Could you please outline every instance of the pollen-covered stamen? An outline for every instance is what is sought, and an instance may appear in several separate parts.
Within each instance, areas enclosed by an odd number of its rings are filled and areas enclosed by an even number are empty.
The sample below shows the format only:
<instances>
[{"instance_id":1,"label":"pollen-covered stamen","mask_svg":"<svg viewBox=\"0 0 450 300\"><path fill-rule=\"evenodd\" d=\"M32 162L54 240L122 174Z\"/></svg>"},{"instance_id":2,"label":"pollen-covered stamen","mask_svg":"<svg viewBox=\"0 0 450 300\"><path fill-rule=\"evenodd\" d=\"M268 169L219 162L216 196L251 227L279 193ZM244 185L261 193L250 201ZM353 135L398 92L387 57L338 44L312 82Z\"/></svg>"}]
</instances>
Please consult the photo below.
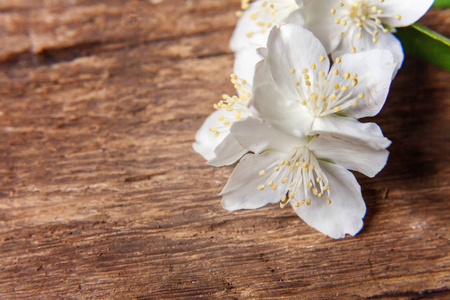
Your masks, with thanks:
<instances>
[{"instance_id":1,"label":"pollen-covered stamen","mask_svg":"<svg viewBox=\"0 0 450 300\"><path fill-rule=\"evenodd\" d=\"M280 202L280 207L283 208L290 202L294 202L297 207L304 204L310 205L313 197L330 199L330 189L328 184L328 180L325 174L321 169L319 164L313 153L306 147L300 147L294 149L287 155L287 159L282 160L273 164L267 168L259 171L259 176L262 177L262 183L258 185L257 189L261 191L269 187L274 191L280 188L286 191ZM327 203L331 203L331 200L327 200Z\"/></svg>"},{"instance_id":2,"label":"pollen-covered stamen","mask_svg":"<svg viewBox=\"0 0 450 300\"><path fill-rule=\"evenodd\" d=\"M217 117L217 124L211 127L209 131L213 132L215 137L219 137L221 133L225 132L229 132L229 128L232 123L245 117L251 114L248 108L248 103L251 97L251 86L246 80L238 78L236 74L231 74L230 77L231 82L236 89L239 95L230 96L226 94L222 94L222 99L217 103L213 105L216 110L220 110L224 113Z\"/></svg>"},{"instance_id":3,"label":"pollen-covered stamen","mask_svg":"<svg viewBox=\"0 0 450 300\"><path fill-rule=\"evenodd\" d=\"M268 33L273 26L279 24L285 20L298 6L295 0L273 0L261 1L253 3L249 0L241 0L241 7L242 11L238 11L237 14L238 17L242 16L244 10L248 9L252 11L248 16L256 26L255 25L255 30L247 32L246 35L249 39L259 34L263 34Z\"/></svg>"},{"instance_id":4,"label":"pollen-covered stamen","mask_svg":"<svg viewBox=\"0 0 450 300\"><path fill-rule=\"evenodd\" d=\"M295 86L299 97L297 101L306 107L310 114L316 117L323 117L329 114L337 113L352 106L356 106L359 100L354 93L354 87L359 84L358 78L358 74L354 73L346 73L338 69L339 64L343 59L338 56L333 67L328 74L318 65L312 62L310 68L304 69L301 73L294 69L291 69L290 73L296 76ZM319 64L325 60L325 57L319 56Z\"/></svg>"},{"instance_id":5,"label":"pollen-covered stamen","mask_svg":"<svg viewBox=\"0 0 450 300\"><path fill-rule=\"evenodd\" d=\"M369 34L373 43L377 43L380 32L386 33L390 32L383 24L382 20L388 18L395 18L401 21L402 15L394 15L386 14L383 10L383 1L379 2L374 0L348 0L344 1L341 1L339 7L333 8L330 13L336 16L336 24L339 24L343 26L343 30L338 34L342 36L353 28L357 33L353 36L351 52L356 52L360 50L356 48L357 43L356 39L362 39L364 34Z\"/></svg>"}]
</instances>

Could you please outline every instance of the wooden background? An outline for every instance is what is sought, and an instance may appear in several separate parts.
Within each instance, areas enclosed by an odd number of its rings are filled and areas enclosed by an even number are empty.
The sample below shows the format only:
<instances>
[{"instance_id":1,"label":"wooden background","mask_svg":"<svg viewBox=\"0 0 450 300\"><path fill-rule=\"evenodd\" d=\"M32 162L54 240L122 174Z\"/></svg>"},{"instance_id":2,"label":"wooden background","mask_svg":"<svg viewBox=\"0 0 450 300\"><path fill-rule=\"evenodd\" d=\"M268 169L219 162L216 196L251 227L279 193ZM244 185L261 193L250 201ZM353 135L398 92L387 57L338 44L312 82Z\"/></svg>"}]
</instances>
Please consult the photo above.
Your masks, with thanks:
<instances>
[{"instance_id":1,"label":"wooden background","mask_svg":"<svg viewBox=\"0 0 450 300\"><path fill-rule=\"evenodd\" d=\"M368 208L364 228L358 236L333 241L306 225L289 209L282 210L276 205L252 211L227 212L221 208L218 195L233 168L210 168L191 148L195 133L222 93L234 93L228 80L234 58L227 46L236 21L235 12L239 7L239 0L108 0L0 0L0 298L143 299L178 298L268 298L293 297L305 299L355 298L394 299L450 298L449 165L450 73L409 56L394 83L384 111L374 119L393 142L388 166L374 180L358 176ZM450 11L431 10L421 22L450 36Z\"/></svg>"}]
</instances>

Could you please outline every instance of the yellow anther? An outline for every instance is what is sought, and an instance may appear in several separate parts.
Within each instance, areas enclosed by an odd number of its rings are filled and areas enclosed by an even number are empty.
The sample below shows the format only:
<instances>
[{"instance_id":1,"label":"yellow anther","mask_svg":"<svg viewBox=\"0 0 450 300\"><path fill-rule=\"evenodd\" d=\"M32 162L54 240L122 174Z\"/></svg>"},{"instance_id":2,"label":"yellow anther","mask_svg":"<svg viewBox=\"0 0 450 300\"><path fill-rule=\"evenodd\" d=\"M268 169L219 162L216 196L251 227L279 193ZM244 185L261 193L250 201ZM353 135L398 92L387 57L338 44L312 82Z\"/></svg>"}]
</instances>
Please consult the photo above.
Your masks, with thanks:
<instances>
[{"instance_id":1,"label":"yellow anther","mask_svg":"<svg viewBox=\"0 0 450 300\"><path fill-rule=\"evenodd\" d=\"M339 73L339 72L336 68L333 72L334 75L338 75Z\"/></svg>"},{"instance_id":2,"label":"yellow anther","mask_svg":"<svg viewBox=\"0 0 450 300\"><path fill-rule=\"evenodd\" d=\"M231 98L235 101L237 101L239 98L235 95Z\"/></svg>"},{"instance_id":3,"label":"yellow anther","mask_svg":"<svg viewBox=\"0 0 450 300\"><path fill-rule=\"evenodd\" d=\"M352 81L352 85L355 86L358 84L358 80L357 79L353 79Z\"/></svg>"},{"instance_id":4,"label":"yellow anther","mask_svg":"<svg viewBox=\"0 0 450 300\"><path fill-rule=\"evenodd\" d=\"M324 197L323 196L323 193L319 193L317 196L320 198Z\"/></svg>"},{"instance_id":5,"label":"yellow anther","mask_svg":"<svg viewBox=\"0 0 450 300\"><path fill-rule=\"evenodd\" d=\"M394 16L399 20L403 19L402 18L402 17L403 16L399 15Z\"/></svg>"},{"instance_id":6,"label":"yellow anther","mask_svg":"<svg viewBox=\"0 0 450 300\"><path fill-rule=\"evenodd\" d=\"M231 73L230 76L231 79L233 79L237 80L238 78L238 77L235 73Z\"/></svg>"},{"instance_id":7,"label":"yellow anther","mask_svg":"<svg viewBox=\"0 0 450 300\"><path fill-rule=\"evenodd\" d=\"M327 58L324 56L319 56L319 61L322 62Z\"/></svg>"},{"instance_id":8,"label":"yellow anther","mask_svg":"<svg viewBox=\"0 0 450 300\"><path fill-rule=\"evenodd\" d=\"M341 63L342 62L342 58L341 57L337 57L335 61L337 62L335 63Z\"/></svg>"},{"instance_id":9,"label":"yellow anther","mask_svg":"<svg viewBox=\"0 0 450 300\"><path fill-rule=\"evenodd\" d=\"M265 174L265 170L261 170L260 172L259 170L259 175L262 176L266 175Z\"/></svg>"},{"instance_id":10,"label":"yellow anther","mask_svg":"<svg viewBox=\"0 0 450 300\"><path fill-rule=\"evenodd\" d=\"M218 130L214 135L216 138L220 135L220 133Z\"/></svg>"},{"instance_id":11,"label":"yellow anther","mask_svg":"<svg viewBox=\"0 0 450 300\"><path fill-rule=\"evenodd\" d=\"M290 161L286 161L286 166L290 166L291 164L291 162Z\"/></svg>"},{"instance_id":12,"label":"yellow anther","mask_svg":"<svg viewBox=\"0 0 450 300\"><path fill-rule=\"evenodd\" d=\"M321 77L322 75L322 77L326 75L327 74L323 71L320 71L319 73Z\"/></svg>"},{"instance_id":13,"label":"yellow anther","mask_svg":"<svg viewBox=\"0 0 450 300\"><path fill-rule=\"evenodd\" d=\"M217 110L217 109L221 109L220 108L217 104L213 104L213 108Z\"/></svg>"},{"instance_id":14,"label":"yellow anther","mask_svg":"<svg viewBox=\"0 0 450 300\"><path fill-rule=\"evenodd\" d=\"M235 114L235 119L239 120L240 118L241 120L241 112L239 111L238 110Z\"/></svg>"},{"instance_id":15,"label":"yellow anther","mask_svg":"<svg viewBox=\"0 0 450 300\"><path fill-rule=\"evenodd\" d=\"M360 93L359 95L358 93L358 98L362 99L366 96L365 95L364 93Z\"/></svg>"},{"instance_id":16,"label":"yellow anther","mask_svg":"<svg viewBox=\"0 0 450 300\"><path fill-rule=\"evenodd\" d=\"M286 207L287 203L281 203L280 201L280 208L283 209Z\"/></svg>"},{"instance_id":17,"label":"yellow anther","mask_svg":"<svg viewBox=\"0 0 450 300\"><path fill-rule=\"evenodd\" d=\"M264 190L265 186L261 184L261 185L258 186L258 190L260 190L260 191Z\"/></svg>"},{"instance_id":18,"label":"yellow anther","mask_svg":"<svg viewBox=\"0 0 450 300\"><path fill-rule=\"evenodd\" d=\"M346 86L342 86L341 90L343 91L347 91L349 87L350 86L344 85Z\"/></svg>"},{"instance_id":19,"label":"yellow anther","mask_svg":"<svg viewBox=\"0 0 450 300\"><path fill-rule=\"evenodd\" d=\"M307 198L309 199L306 199L306 203L308 206L311 205L311 199Z\"/></svg>"},{"instance_id":20,"label":"yellow anther","mask_svg":"<svg viewBox=\"0 0 450 300\"><path fill-rule=\"evenodd\" d=\"M290 72L291 74L295 74L296 70L295 69L291 69Z\"/></svg>"},{"instance_id":21,"label":"yellow anther","mask_svg":"<svg viewBox=\"0 0 450 300\"><path fill-rule=\"evenodd\" d=\"M305 74L309 72L309 70L310 69L306 68L302 71L302 74Z\"/></svg>"},{"instance_id":22,"label":"yellow anther","mask_svg":"<svg viewBox=\"0 0 450 300\"><path fill-rule=\"evenodd\" d=\"M284 178L283 178L281 182L283 183L281 184L285 184L288 180L288 178L286 177Z\"/></svg>"},{"instance_id":23,"label":"yellow anther","mask_svg":"<svg viewBox=\"0 0 450 300\"><path fill-rule=\"evenodd\" d=\"M274 170L275 171L277 172L281 169L279 167L275 167Z\"/></svg>"},{"instance_id":24,"label":"yellow anther","mask_svg":"<svg viewBox=\"0 0 450 300\"><path fill-rule=\"evenodd\" d=\"M312 191L314 195L318 195L318 189L316 188L315 187Z\"/></svg>"},{"instance_id":25,"label":"yellow anther","mask_svg":"<svg viewBox=\"0 0 450 300\"><path fill-rule=\"evenodd\" d=\"M225 125L230 125L231 121L230 123L230 120L224 120L223 123Z\"/></svg>"},{"instance_id":26,"label":"yellow anther","mask_svg":"<svg viewBox=\"0 0 450 300\"><path fill-rule=\"evenodd\" d=\"M341 20L340 18L337 18L335 21L336 24L340 24Z\"/></svg>"},{"instance_id":27,"label":"yellow anther","mask_svg":"<svg viewBox=\"0 0 450 300\"><path fill-rule=\"evenodd\" d=\"M351 75L350 73L345 73L344 76L345 79L349 79Z\"/></svg>"},{"instance_id":28,"label":"yellow anther","mask_svg":"<svg viewBox=\"0 0 450 300\"><path fill-rule=\"evenodd\" d=\"M339 3L342 8L345 4L344 3L344 2L340 1L342 2Z\"/></svg>"},{"instance_id":29,"label":"yellow anther","mask_svg":"<svg viewBox=\"0 0 450 300\"><path fill-rule=\"evenodd\" d=\"M231 97L227 94L223 94L222 97L223 100L226 100Z\"/></svg>"},{"instance_id":30,"label":"yellow anther","mask_svg":"<svg viewBox=\"0 0 450 300\"><path fill-rule=\"evenodd\" d=\"M296 202L295 205L295 207L299 207L300 206L299 202Z\"/></svg>"},{"instance_id":31,"label":"yellow anther","mask_svg":"<svg viewBox=\"0 0 450 300\"><path fill-rule=\"evenodd\" d=\"M311 86L311 82L310 81L306 81L306 85L309 86Z\"/></svg>"},{"instance_id":32,"label":"yellow anther","mask_svg":"<svg viewBox=\"0 0 450 300\"><path fill-rule=\"evenodd\" d=\"M357 52L356 46L355 48L354 45L351 49L351 53L353 53Z\"/></svg>"},{"instance_id":33,"label":"yellow anther","mask_svg":"<svg viewBox=\"0 0 450 300\"><path fill-rule=\"evenodd\" d=\"M235 15L237 16L235 17L241 17L243 13L243 11L236 11Z\"/></svg>"},{"instance_id":34,"label":"yellow anther","mask_svg":"<svg viewBox=\"0 0 450 300\"><path fill-rule=\"evenodd\" d=\"M302 100L300 103L303 105L306 105L307 104L306 100Z\"/></svg>"},{"instance_id":35,"label":"yellow anther","mask_svg":"<svg viewBox=\"0 0 450 300\"><path fill-rule=\"evenodd\" d=\"M293 166L290 166L290 171L294 171L295 169L295 165L291 165Z\"/></svg>"},{"instance_id":36,"label":"yellow anther","mask_svg":"<svg viewBox=\"0 0 450 300\"><path fill-rule=\"evenodd\" d=\"M281 166L282 166L287 162L285 160L281 160L279 164Z\"/></svg>"},{"instance_id":37,"label":"yellow anther","mask_svg":"<svg viewBox=\"0 0 450 300\"><path fill-rule=\"evenodd\" d=\"M310 188L313 186L311 182L310 181L307 183L307 187Z\"/></svg>"},{"instance_id":38,"label":"yellow anther","mask_svg":"<svg viewBox=\"0 0 450 300\"><path fill-rule=\"evenodd\" d=\"M224 120L224 116L223 115L219 115L221 116L217 116L219 117L217 118L219 121L223 121Z\"/></svg>"},{"instance_id":39,"label":"yellow anther","mask_svg":"<svg viewBox=\"0 0 450 300\"><path fill-rule=\"evenodd\" d=\"M311 170L315 170L315 166L316 165L312 164L309 166Z\"/></svg>"},{"instance_id":40,"label":"yellow anther","mask_svg":"<svg viewBox=\"0 0 450 300\"><path fill-rule=\"evenodd\" d=\"M276 184L272 186L272 190L275 191L277 189L278 185L276 185Z\"/></svg>"},{"instance_id":41,"label":"yellow anther","mask_svg":"<svg viewBox=\"0 0 450 300\"><path fill-rule=\"evenodd\" d=\"M358 76L357 72L356 74L355 72L352 76L352 79L356 79Z\"/></svg>"},{"instance_id":42,"label":"yellow anther","mask_svg":"<svg viewBox=\"0 0 450 300\"><path fill-rule=\"evenodd\" d=\"M325 185L322 189L324 191L328 191L329 189L329 185Z\"/></svg>"},{"instance_id":43,"label":"yellow anther","mask_svg":"<svg viewBox=\"0 0 450 300\"><path fill-rule=\"evenodd\" d=\"M343 32L339 32L339 36L343 37L342 36L346 33Z\"/></svg>"},{"instance_id":44,"label":"yellow anther","mask_svg":"<svg viewBox=\"0 0 450 300\"><path fill-rule=\"evenodd\" d=\"M357 35L357 36L360 40L362 38L362 34L360 31Z\"/></svg>"},{"instance_id":45,"label":"yellow anther","mask_svg":"<svg viewBox=\"0 0 450 300\"><path fill-rule=\"evenodd\" d=\"M209 130L212 132L216 132L217 131L217 127L216 126L212 126Z\"/></svg>"},{"instance_id":46,"label":"yellow anther","mask_svg":"<svg viewBox=\"0 0 450 300\"><path fill-rule=\"evenodd\" d=\"M314 70L316 70L316 64L314 63L311 64L311 69Z\"/></svg>"},{"instance_id":47,"label":"yellow anther","mask_svg":"<svg viewBox=\"0 0 450 300\"><path fill-rule=\"evenodd\" d=\"M336 13L336 9L332 8L334 9L331 9L331 13L334 14Z\"/></svg>"},{"instance_id":48,"label":"yellow anther","mask_svg":"<svg viewBox=\"0 0 450 300\"><path fill-rule=\"evenodd\" d=\"M310 76L307 74L305 74L304 77L306 80L310 79Z\"/></svg>"},{"instance_id":49,"label":"yellow anther","mask_svg":"<svg viewBox=\"0 0 450 300\"><path fill-rule=\"evenodd\" d=\"M281 199L282 202L285 202L287 198L286 194L285 196L284 194Z\"/></svg>"},{"instance_id":50,"label":"yellow anther","mask_svg":"<svg viewBox=\"0 0 450 300\"><path fill-rule=\"evenodd\" d=\"M301 83L297 81L296 83L295 81L295 86L299 86L300 84Z\"/></svg>"},{"instance_id":51,"label":"yellow anther","mask_svg":"<svg viewBox=\"0 0 450 300\"><path fill-rule=\"evenodd\" d=\"M329 198L327 198L327 204L331 204L331 199Z\"/></svg>"},{"instance_id":52,"label":"yellow anther","mask_svg":"<svg viewBox=\"0 0 450 300\"><path fill-rule=\"evenodd\" d=\"M333 101L337 99L337 95L335 94L331 94L330 97L331 100Z\"/></svg>"},{"instance_id":53,"label":"yellow anther","mask_svg":"<svg viewBox=\"0 0 450 300\"><path fill-rule=\"evenodd\" d=\"M335 108L334 106L334 111L337 112L339 112L342 108L340 106L336 106Z\"/></svg>"},{"instance_id":54,"label":"yellow anther","mask_svg":"<svg viewBox=\"0 0 450 300\"><path fill-rule=\"evenodd\" d=\"M358 105L358 101L356 100L355 99L352 103L352 106L357 106Z\"/></svg>"},{"instance_id":55,"label":"yellow anther","mask_svg":"<svg viewBox=\"0 0 450 300\"><path fill-rule=\"evenodd\" d=\"M253 32L250 32L245 35L250 38L251 37L253 36Z\"/></svg>"},{"instance_id":56,"label":"yellow anther","mask_svg":"<svg viewBox=\"0 0 450 300\"><path fill-rule=\"evenodd\" d=\"M305 199L302 199L300 202L301 205L305 204Z\"/></svg>"},{"instance_id":57,"label":"yellow anther","mask_svg":"<svg viewBox=\"0 0 450 300\"><path fill-rule=\"evenodd\" d=\"M338 84L334 84L334 90L338 90L340 87L340 85Z\"/></svg>"},{"instance_id":58,"label":"yellow anther","mask_svg":"<svg viewBox=\"0 0 450 300\"><path fill-rule=\"evenodd\" d=\"M295 194L292 192L290 192L288 196L289 196L289 199L294 199L295 198Z\"/></svg>"}]
</instances>

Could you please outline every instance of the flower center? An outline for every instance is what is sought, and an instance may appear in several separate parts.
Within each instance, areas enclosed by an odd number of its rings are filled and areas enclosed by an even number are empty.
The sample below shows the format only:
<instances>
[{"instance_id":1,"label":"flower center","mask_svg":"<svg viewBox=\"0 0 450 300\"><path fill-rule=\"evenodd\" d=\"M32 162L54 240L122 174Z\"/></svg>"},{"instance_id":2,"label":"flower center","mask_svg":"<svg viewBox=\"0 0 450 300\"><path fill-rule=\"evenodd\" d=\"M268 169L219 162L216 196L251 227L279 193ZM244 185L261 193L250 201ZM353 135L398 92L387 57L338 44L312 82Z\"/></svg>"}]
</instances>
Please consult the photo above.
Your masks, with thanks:
<instances>
[{"instance_id":1,"label":"flower center","mask_svg":"<svg viewBox=\"0 0 450 300\"><path fill-rule=\"evenodd\" d=\"M244 117L248 116L250 112L248 108L248 101L251 96L250 89L251 91L251 86L246 80L238 78L236 74L230 74L231 81L240 96L230 96L226 94L222 94L222 99L217 103L213 105L216 110L222 110L223 114L216 119L220 122L212 127L208 130L213 133L215 137L219 137L220 133L229 133L229 126L234 122Z\"/></svg>"},{"instance_id":2,"label":"flower center","mask_svg":"<svg viewBox=\"0 0 450 300\"><path fill-rule=\"evenodd\" d=\"M296 207L304 204L311 205L311 198L315 197L322 198L326 197L328 205L331 204L330 196L331 192L326 175L322 171L318 162L314 154L306 147L299 147L294 149L288 154L286 159L280 161L259 172L259 175L265 179L265 183L258 186L258 190L264 190L267 186L274 191L280 188L286 189L286 193L282 198L280 202L280 207L284 208L289 202L293 202Z\"/></svg>"},{"instance_id":3,"label":"flower center","mask_svg":"<svg viewBox=\"0 0 450 300\"><path fill-rule=\"evenodd\" d=\"M377 43L380 32L387 33L390 31L382 25L382 18L391 18L395 17L399 20L402 18L401 15L391 15L384 13L382 7L385 0L380 0L379 7L371 3L375 0L348 0L339 2L339 7L331 9L331 13L336 16L335 23L342 26L343 30L338 33L341 37L346 34L350 34L352 39L352 45L351 52L356 52L361 49L357 49L356 42L353 38L362 39L364 35L370 35L373 43ZM354 30L350 29L356 29L356 35L354 35Z\"/></svg>"},{"instance_id":4,"label":"flower center","mask_svg":"<svg viewBox=\"0 0 450 300\"><path fill-rule=\"evenodd\" d=\"M343 73L339 71L339 65L342 61L341 57L336 58L335 63L330 71L326 72L320 63L326 60L325 56L320 56L318 66L313 62L310 68L307 68L302 71L300 76L296 75L297 71L293 68L290 72L295 78L295 86L299 98L297 101L306 107L307 111L314 117L324 117L330 114L338 113L345 109L352 107L357 106L360 100L364 99L365 95L360 92L357 96L353 88L359 84L357 73Z\"/></svg>"}]
</instances>

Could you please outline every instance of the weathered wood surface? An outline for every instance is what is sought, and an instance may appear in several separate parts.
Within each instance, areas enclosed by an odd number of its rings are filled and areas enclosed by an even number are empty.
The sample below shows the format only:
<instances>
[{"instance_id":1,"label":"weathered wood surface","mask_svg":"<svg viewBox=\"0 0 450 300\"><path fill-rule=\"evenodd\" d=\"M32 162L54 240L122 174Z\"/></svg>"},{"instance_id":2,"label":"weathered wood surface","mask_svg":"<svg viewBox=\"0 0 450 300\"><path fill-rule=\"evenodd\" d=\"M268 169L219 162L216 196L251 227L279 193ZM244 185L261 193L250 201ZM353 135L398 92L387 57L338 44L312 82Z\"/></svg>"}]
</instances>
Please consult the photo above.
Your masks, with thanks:
<instances>
[{"instance_id":1,"label":"weathered wood surface","mask_svg":"<svg viewBox=\"0 0 450 300\"><path fill-rule=\"evenodd\" d=\"M0 173L0 298L119 298L267 298L293 297L306 299L353 298L396 299L449 298L450 267L449 198L449 134L450 74L409 56L395 81L385 108L375 119L393 142L388 166L374 180L358 176L368 208L364 229L358 236L336 241L326 237L305 225L290 209L281 210L275 205L253 211L227 212L220 207L218 194L233 168L210 168L191 148L195 132L223 92L234 92L227 78L232 69L233 57L227 47L240 1L206 0L135 1L121 0L100 1L88 0L0 0ZM422 22L449 36L450 15L448 11L431 10Z\"/></svg>"}]
</instances>

